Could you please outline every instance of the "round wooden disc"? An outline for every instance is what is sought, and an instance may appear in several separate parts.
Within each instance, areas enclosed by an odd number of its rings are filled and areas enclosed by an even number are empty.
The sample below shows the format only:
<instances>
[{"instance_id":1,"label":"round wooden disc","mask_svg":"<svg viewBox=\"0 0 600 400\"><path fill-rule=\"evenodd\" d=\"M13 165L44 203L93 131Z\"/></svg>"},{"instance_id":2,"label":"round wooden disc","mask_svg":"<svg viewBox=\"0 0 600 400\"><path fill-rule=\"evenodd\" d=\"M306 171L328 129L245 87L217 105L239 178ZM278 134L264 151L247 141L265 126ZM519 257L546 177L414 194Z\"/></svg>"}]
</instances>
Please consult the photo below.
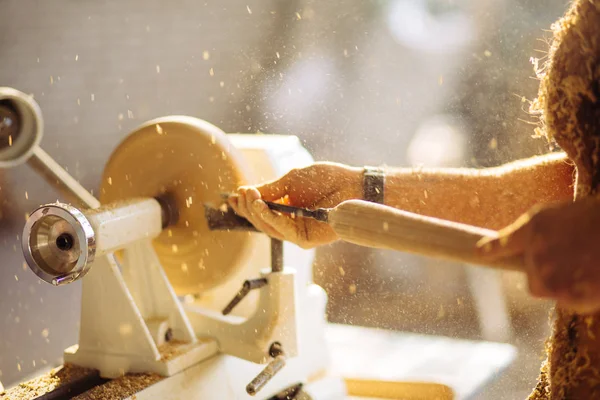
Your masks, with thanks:
<instances>
[{"instance_id":1,"label":"round wooden disc","mask_svg":"<svg viewBox=\"0 0 600 400\"><path fill-rule=\"evenodd\" d=\"M251 245L252 238L247 232L210 231L205 218L204 203L211 203L217 206L222 202L220 195L234 190L248 181L246 174L249 169L245 167L241 154L231 145L226 136L220 129L204 121L189 117L171 116L150 121L131 133L114 151L105 168L100 193L100 200L103 204L138 197L155 197L166 195L173 199L179 214L177 224L167 227L152 243L170 281L178 295L197 293L213 288L223 283L236 272Z\"/></svg>"}]
</instances>

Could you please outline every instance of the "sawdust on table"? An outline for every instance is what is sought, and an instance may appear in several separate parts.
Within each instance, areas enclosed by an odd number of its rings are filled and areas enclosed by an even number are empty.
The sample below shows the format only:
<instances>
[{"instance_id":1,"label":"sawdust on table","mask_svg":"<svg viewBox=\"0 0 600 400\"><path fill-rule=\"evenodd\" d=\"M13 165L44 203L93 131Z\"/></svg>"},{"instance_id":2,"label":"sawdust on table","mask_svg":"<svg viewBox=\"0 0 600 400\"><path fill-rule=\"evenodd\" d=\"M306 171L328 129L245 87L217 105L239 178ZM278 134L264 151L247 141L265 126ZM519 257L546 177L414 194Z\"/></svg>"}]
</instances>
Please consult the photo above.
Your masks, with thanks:
<instances>
[{"instance_id":1,"label":"sawdust on table","mask_svg":"<svg viewBox=\"0 0 600 400\"><path fill-rule=\"evenodd\" d=\"M187 343L179 340L172 340L167 342L160 346L159 346L158 350L161 356L161 360L170 360L184 353L187 349L187 347L184 347Z\"/></svg>"},{"instance_id":2,"label":"sawdust on table","mask_svg":"<svg viewBox=\"0 0 600 400\"><path fill-rule=\"evenodd\" d=\"M539 115L541 124L538 134L554 139L576 165L575 200L597 195L600 187L600 0L574 0L565 16L553 25L553 40L547 59L538 74L541 80L538 97L531 105L532 113ZM538 384L528 400L600 399L600 315L582 315L557 307L553 333L546 346L548 359L543 363Z\"/></svg>"},{"instance_id":3,"label":"sawdust on table","mask_svg":"<svg viewBox=\"0 0 600 400\"><path fill-rule=\"evenodd\" d=\"M128 374L109 381L102 385L94 387L94 388L80 395L73 398L72 400L122 400L134 395L139 392L156 383L165 378L156 374Z\"/></svg>"},{"instance_id":4,"label":"sawdust on table","mask_svg":"<svg viewBox=\"0 0 600 400\"><path fill-rule=\"evenodd\" d=\"M5 400L32 400L38 397L46 394L62 386L79 379L91 373L93 370L66 364L65 365L54 369L41 376L20 384L0 394L0 399Z\"/></svg>"},{"instance_id":5,"label":"sawdust on table","mask_svg":"<svg viewBox=\"0 0 600 400\"><path fill-rule=\"evenodd\" d=\"M0 394L0 400L33 400L43 395L47 394L60 387L68 384L93 373L94 370L80 367L68 364L54 369L41 376L20 384ZM84 393L72 398L74 400L123 400L139 392L164 378L156 374L129 374L106 382L89 390Z\"/></svg>"}]
</instances>

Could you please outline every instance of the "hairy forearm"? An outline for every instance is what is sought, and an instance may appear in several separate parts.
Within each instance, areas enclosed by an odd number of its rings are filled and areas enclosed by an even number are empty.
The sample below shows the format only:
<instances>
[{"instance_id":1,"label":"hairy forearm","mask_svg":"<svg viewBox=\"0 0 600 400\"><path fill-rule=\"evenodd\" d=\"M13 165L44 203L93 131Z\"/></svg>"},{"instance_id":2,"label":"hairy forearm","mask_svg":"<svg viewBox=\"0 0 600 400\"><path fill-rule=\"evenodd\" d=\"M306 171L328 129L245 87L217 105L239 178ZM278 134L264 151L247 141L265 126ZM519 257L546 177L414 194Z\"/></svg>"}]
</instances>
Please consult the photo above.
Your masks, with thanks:
<instances>
[{"instance_id":1,"label":"hairy forearm","mask_svg":"<svg viewBox=\"0 0 600 400\"><path fill-rule=\"evenodd\" d=\"M504 227L535 205L573 198L574 168L563 153L555 153L506 164L500 167L483 169L388 169L385 190L385 203L393 207L420 214L496 230Z\"/></svg>"}]
</instances>

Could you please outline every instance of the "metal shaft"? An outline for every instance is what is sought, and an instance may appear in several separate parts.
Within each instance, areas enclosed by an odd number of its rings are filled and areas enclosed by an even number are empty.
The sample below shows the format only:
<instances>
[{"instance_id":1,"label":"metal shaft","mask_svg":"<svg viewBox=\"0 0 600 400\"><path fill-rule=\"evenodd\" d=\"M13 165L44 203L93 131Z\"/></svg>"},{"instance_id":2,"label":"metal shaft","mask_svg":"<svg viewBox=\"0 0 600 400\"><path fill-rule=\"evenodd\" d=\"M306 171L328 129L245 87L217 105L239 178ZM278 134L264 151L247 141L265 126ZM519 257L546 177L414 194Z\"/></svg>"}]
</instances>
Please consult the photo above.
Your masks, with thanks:
<instances>
[{"instance_id":1,"label":"metal shaft","mask_svg":"<svg viewBox=\"0 0 600 400\"><path fill-rule=\"evenodd\" d=\"M253 396L261 390L285 365L285 358L283 355L279 355L272 360L246 387L247 393Z\"/></svg>"},{"instance_id":2,"label":"metal shaft","mask_svg":"<svg viewBox=\"0 0 600 400\"><path fill-rule=\"evenodd\" d=\"M28 161L29 165L47 181L51 185L68 198L79 206L85 208L96 208L100 206L100 202L93 196L49 155L41 147L37 146L34 150L32 155Z\"/></svg>"},{"instance_id":3,"label":"metal shaft","mask_svg":"<svg viewBox=\"0 0 600 400\"><path fill-rule=\"evenodd\" d=\"M283 263L283 241L277 239L271 238L271 268L272 272L282 272L284 268Z\"/></svg>"},{"instance_id":4,"label":"metal shaft","mask_svg":"<svg viewBox=\"0 0 600 400\"><path fill-rule=\"evenodd\" d=\"M258 278L260 279L246 280L243 285L242 288L224 309L223 308L222 314L227 315L249 294L251 290L259 289L265 286L268 282L266 278Z\"/></svg>"}]
</instances>

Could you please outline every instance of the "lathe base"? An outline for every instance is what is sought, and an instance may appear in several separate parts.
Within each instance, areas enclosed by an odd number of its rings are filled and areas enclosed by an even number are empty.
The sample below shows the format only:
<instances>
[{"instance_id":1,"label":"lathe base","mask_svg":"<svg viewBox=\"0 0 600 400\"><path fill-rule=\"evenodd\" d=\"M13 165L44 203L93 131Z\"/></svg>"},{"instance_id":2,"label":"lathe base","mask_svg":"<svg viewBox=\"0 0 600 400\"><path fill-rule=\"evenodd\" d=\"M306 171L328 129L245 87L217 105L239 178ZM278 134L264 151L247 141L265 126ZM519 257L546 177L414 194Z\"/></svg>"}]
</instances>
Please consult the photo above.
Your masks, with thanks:
<instances>
[{"instance_id":1,"label":"lathe base","mask_svg":"<svg viewBox=\"0 0 600 400\"><path fill-rule=\"evenodd\" d=\"M155 374L130 374L111 380L100 378L98 371L67 364L35 379L22 383L0 395L0 399L23 400L64 400L68 399L79 400L101 399L106 400L148 400L152 399L173 400L206 400L210 399L241 400L257 399L266 400L286 389L300 383L302 377L306 374L301 371L301 364L290 360L284 369L271 380L259 394L251 396L246 393L245 387L264 366L255 364L230 356L218 354L179 373L169 377L165 377ZM347 398L344 382L340 379L328 378L304 382L305 397L297 397L306 400L342 400Z\"/></svg>"}]
</instances>

